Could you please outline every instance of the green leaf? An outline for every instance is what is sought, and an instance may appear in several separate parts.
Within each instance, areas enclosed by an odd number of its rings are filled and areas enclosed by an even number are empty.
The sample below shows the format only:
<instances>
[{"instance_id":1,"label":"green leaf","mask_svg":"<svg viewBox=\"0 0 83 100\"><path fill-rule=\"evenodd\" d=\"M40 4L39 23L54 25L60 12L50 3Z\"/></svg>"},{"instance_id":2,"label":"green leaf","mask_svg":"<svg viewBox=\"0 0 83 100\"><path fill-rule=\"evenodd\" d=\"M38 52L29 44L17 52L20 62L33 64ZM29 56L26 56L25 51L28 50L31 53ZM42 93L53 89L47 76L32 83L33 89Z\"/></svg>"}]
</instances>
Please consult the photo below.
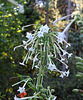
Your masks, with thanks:
<instances>
[{"instance_id":1,"label":"green leaf","mask_svg":"<svg viewBox=\"0 0 83 100\"><path fill-rule=\"evenodd\" d=\"M76 65L78 65L83 66L83 63L79 62L77 62Z\"/></svg>"},{"instance_id":2,"label":"green leaf","mask_svg":"<svg viewBox=\"0 0 83 100\"><path fill-rule=\"evenodd\" d=\"M83 66L79 65L75 66L80 70L83 70Z\"/></svg>"},{"instance_id":3,"label":"green leaf","mask_svg":"<svg viewBox=\"0 0 83 100\"><path fill-rule=\"evenodd\" d=\"M37 91L35 86L30 82L27 83L27 84L29 88L34 89L32 90Z\"/></svg>"},{"instance_id":4,"label":"green leaf","mask_svg":"<svg viewBox=\"0 0 83 100\"><path fill-rule=\"evenodd\" d=\"M83 62L83 59L80 57L75 56L76 60Z\"/></svg>"}]
</instances>

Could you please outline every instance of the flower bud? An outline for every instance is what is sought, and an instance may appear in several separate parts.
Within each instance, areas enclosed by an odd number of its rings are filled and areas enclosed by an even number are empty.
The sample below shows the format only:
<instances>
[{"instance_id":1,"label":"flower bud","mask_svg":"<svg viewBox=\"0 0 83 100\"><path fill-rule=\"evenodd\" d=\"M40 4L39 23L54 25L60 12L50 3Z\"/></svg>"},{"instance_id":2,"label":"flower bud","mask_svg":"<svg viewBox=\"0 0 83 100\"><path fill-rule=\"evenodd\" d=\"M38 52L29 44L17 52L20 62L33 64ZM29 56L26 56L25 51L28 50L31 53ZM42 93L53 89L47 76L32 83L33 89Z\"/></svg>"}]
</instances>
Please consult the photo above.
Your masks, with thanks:
<instances>
[{"instance_id":1,"label":"flower bud","mask_svg":"<svg viewBox=\"0 0 83 100\"><path fill-rule=\"evenodd\" d=\"M77 89L73 89L73 92L77 93L79 90Z\"/></svg>"}]
</instances>

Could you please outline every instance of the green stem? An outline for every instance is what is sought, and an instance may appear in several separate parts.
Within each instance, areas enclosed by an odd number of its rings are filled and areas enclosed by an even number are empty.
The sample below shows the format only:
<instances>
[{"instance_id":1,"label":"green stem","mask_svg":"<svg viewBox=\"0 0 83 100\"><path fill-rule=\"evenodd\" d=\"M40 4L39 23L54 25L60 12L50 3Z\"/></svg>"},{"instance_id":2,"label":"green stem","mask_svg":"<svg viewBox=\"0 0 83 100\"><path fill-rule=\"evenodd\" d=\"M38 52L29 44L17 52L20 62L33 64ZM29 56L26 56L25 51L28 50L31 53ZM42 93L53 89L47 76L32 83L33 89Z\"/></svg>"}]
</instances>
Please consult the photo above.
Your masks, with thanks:
<instances>
[{"instance_id":1,"label":"green stem","mask_svg":"<svg viewBox=\"0 0 83 100\"><path fill-rule=\"evenodd\" d=\"M41 84L42 84L43 80L44 69L45 57L45 51L42 55L42 45L41 48L41 62L39 72L37 82L37 86ZM46 40L44 45L45 47L46 42ZM42 78L41 80L41 76L42 74ZM43 55L43 59L42 57Z\"/></svg>"}]
</instances>

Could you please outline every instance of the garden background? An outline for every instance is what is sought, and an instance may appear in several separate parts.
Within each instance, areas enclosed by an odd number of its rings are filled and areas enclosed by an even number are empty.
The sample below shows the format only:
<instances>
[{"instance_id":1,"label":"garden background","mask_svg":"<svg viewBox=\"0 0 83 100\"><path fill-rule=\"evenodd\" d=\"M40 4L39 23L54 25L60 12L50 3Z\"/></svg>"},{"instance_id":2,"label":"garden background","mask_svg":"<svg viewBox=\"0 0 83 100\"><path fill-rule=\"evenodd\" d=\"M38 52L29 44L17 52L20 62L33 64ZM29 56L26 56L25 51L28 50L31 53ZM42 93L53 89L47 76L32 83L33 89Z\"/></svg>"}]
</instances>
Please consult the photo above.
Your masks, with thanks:
<instances>
[{"instance_id":1,"label":"garden background","mask_svg":"<svg viewBox=\"0 0 83 100\"><path fill-rule=\"evenodd\" d=\"M83 96L78 93L74 93L72 90L76 88L81 89L83 89L83 79L76 77L77 72L79 71L76 67L76 61L75 56L83 57L83 0L41 0L41 2L37 3L38 0L14 0L16 1L20 4L24 5L24 12L23 14L18 12L18 7L10 3L6 0L0 0L0 100L13 100L14 95L17 94L17 91L16 91L18 87L12 87L12 83L13 84L20 80L20 79L18 76L18 74L25 75L29 75L33 78L37 72L37 69L32 69L31 67L32 63L31 61L27 63L26 67L19 65L19 62L23 62L22 61L25 56L26 52L23 48L18 48L18 50L14 51L13 50L15 46L22 44L22 40L26 40L25 36L27 31L33 32L32 31L33 28L35 30L37 26L35 25L27 28L23 31L22 32L22 27L26 25L33 24L44 24L42 25L48 24L51 28L52 26L53 25L49 23L51 23L55 20L63 16L73 13L78 14L80 13L81 19L80 17L80 22L82 22L82 23L77 24L76 22L74 23L73 23L68 32L68 34L67 38L69 43L71 43L71 47L68 48L68 51L73 53L72 57L68 59L68 65L70 70L70 74L69 77L66 77L62 79L58 76L61 74L54 72L50 73L46 73L45 82L43 83L45 87L49 85L50 87L55 89L54 95L57 95L57 100L83 100ZM63 30L68 23L68 19L61 21L56 25L56 31L63 31ZM60 63L58 62L56 62L57 66L60 67L61 67ZM30 91L26 94L31 94L31 91ZM63 68L62 70L64 70L64 65ZM71 19L70 16L69 19Z\"/></svg>"}]
</instances>

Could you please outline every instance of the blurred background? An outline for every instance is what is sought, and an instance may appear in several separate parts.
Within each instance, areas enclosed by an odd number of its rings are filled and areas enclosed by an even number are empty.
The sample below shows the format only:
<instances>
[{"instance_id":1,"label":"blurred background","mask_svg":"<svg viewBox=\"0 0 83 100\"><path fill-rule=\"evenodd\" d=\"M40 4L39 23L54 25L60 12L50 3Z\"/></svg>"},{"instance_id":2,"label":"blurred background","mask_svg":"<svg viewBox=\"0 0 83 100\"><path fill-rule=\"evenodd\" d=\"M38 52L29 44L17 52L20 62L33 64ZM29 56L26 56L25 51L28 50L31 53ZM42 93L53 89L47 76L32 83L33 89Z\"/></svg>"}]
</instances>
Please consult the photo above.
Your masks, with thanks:
<instances>
[{"instance_id":1,"label":"blurred background","mask_svg":"<svg viewBox=\"0 0 83 100\"><path fill-rule=\"evenodd\" d=\"M83 96L79 93L75 93L71 91L76 88L81 89L83 89L83 78L80 78L76 77L77 72L79 71L76 66L76 61L75 56L78 56L83 58L83 0L14 0L16 1L20 4L24 5L24 13L19 13L19 8L14 5L10 3L6 0L0 0L0 100L13 100L13 98L15 94L19 94L17 92L18 86L12 87L12 85L20 80L18 76L17 77L18 74L25 75L30 75L33 79L36 74L37 74L37 70L35 69L32 70L31 68L32 62L28 62L26 66L25 67L20 65L19 66L19 62L23 62L22 61L25 56L26 52L27 51L22 48L19 48L15 50L17 51L13 51L14 47L19 45L22 44L22 40L26 40L25 36L27 31L29 32L33 32L32 29L34 30L38 27L36 25L26 28L23 31L21 30L23 26L31 24L48 24L52 29L53 25L52 24L54 20L73 13L74 14L80 15L78 19L80 20L75 22L74 22L66 34L66 40L72 45L66 50L73 54L72 57L68 59L68 65L70 70L70 74L69 77L61 79L59 76L59 73L54 72L50 73L48 73L43 84L45 87L49 85L50 87L55 89L54 95L58 96L56 100L83 100ZM74 17L72 16L73 17L68 17L68 18L62 21L59 21L55 28L56 31L63 31L63 30L69 22L68 20L70 20ZM56 62L57 66L63 70L64 70L64 65L62 69L61 65L62 66L59 62ZM30 91L26 94L31 94L31 91ZM81 70L82 71L83 73L83 70Z\"/></svg>"}]
</instances>

